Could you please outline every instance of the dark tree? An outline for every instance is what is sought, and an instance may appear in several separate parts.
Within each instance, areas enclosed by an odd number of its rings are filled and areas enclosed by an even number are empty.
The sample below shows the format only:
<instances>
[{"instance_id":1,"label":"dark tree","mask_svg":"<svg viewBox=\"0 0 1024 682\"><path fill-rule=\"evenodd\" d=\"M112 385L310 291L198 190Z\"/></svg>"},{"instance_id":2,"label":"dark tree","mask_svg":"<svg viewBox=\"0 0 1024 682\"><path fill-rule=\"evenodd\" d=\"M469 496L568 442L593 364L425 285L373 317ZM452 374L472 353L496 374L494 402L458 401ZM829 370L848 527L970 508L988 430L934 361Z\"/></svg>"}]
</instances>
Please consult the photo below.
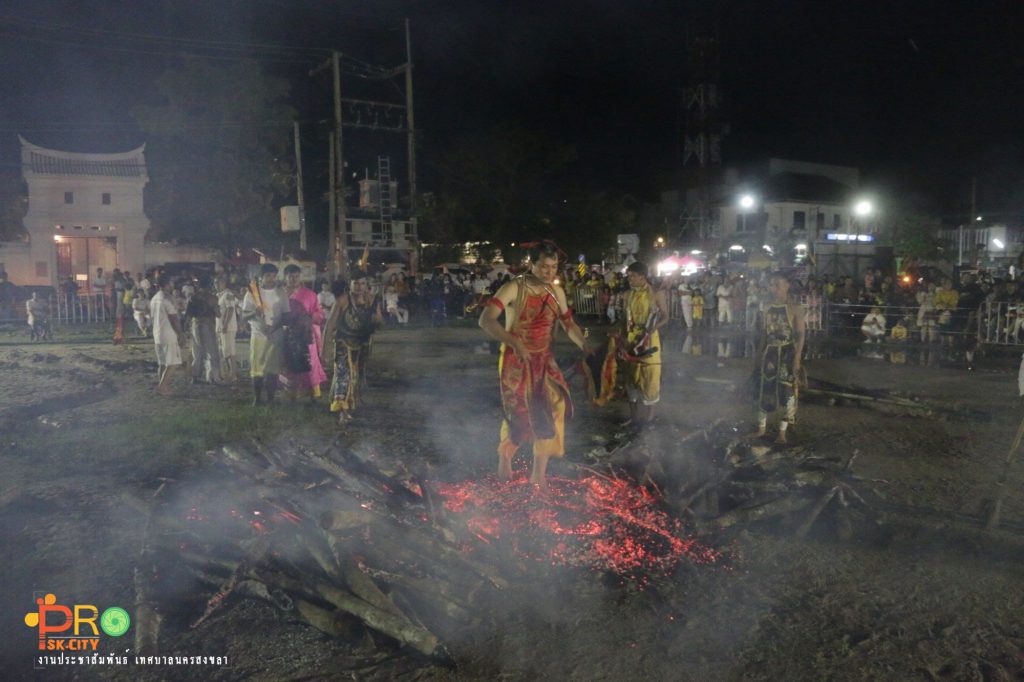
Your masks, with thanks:
<instances>
[{"instance_id":1,"label":"dark tree","mask_svg":"<svg viewBox=\"0 0 1024 682\"><path fill-rule=\"evenodd\" d=\"M201 242L227 248L275 244L279 241L279 218L276 209L290 193L293 186L290 143L291 125L296 113L287 102L290 87L286 80L265 75L255 63L212 64L199 60L187 60L180 66L165 72L157 82L158 100L133 112L148 140L147 156L152 179L147 191L147 207L158 237L186 242Z\"/></svg>"},{"instance_id":2,"label":"dark tree","mask_svg":"<svg viewBox=\"0 0 1024 682\"><path fill-rule=\"evenodd\" d=\"M27 188L19 170L9 169L0 170L0 241L13 241L21 239L27 235L23 222L23 219L27 212L28 206Z\"/></svg>"},{"instance_id":3,"label":"dark tree","mask_svg":"<svg viewBox=\"0 0 1024 682\"><path fill-rule=\"evenodd\" d=\"M509 244L541 233L553 202L560 192L561 178L574 155L572 148L558 145L541 136L521 130L498 130L488 134L467 136L456 142L450 150L440 156L436 168L439 182L433 204L424 212L423 237L425 241L490 241L497 244Z\"/></svg>"}]
</instances>

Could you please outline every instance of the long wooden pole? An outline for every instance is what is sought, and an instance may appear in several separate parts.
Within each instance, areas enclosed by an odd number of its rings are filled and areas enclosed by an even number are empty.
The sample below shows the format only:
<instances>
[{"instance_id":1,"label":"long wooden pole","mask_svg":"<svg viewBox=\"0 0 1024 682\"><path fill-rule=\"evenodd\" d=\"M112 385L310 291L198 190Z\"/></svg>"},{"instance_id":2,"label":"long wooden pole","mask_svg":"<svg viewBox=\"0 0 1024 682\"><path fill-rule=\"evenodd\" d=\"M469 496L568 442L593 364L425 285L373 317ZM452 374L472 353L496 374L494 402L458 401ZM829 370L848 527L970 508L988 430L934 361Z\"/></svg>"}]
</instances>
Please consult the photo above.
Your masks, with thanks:
<instances>
[{"instance_id":1,"label":"long wooden pole","mask_svg":"<svg viewBox=\"0 0 1024 682\"><path fill-rule=\"evenodd\" d=\"M328 192L329 206L329 221L327 259L327 270L330 276L335 276L337 274L335 270L335 238L336 216L336 193L334 188L336 187L336 156L335 135L332 131L329 135L329 179L330 191Z\"/></svg>"},{"instance_id":2,"label":"long wooden pole","mask_svg":"<svg viewBox=\"0 0 1024 682\"><path fill-rule=\"evenodd\" d=\"M413 65L411 49L410 22L406 17L405 22L405 31L407 58L405 68L406 106L407 132L408 177L410 197L410 210L415 214L417 190L414 110L413 93Z\"/></svg>"},{"instance_id":3,"label":"long wooden pole","mask_svg":"<svg viewBox=\"0 0 1024 682\"><path fill-rule=\"evenodd\" d=\"M297 198L298 204L300 229L299 230L299 246L302 251L307 250L307 240L305 214L305 205L304 198L300 131L299 124L296 120L293 125L296 167Z\"/></svg>"},{"instance_id":4,"label":"long wooden pole","mask_svg":"<svg viewBox=\"0 0 1024 682\"><path fill-rule=\"evenodd\" d=\"M335 183L333 190L336 195L336 220L331 238L332 270L345 278L348 274L348 260L345 246L347 241L345 232L346 216L344 192L345 172L342 139L342 110L340 80L341 71L340 64L340 55L339 51L333 51L332 57L335 134L335 171Z\"/></svg>"},{"instance_id":5,"label":"long wooden pole","mask_svg":"<svg viewBox=\"0 0 1024 682\"><path fill-rule=\"evenodd\" d=\"M997 491L986 524L986 530L995 530L1000 522L1001 510L1006 490L1006 482L1010 468L1020 447L1022 440L1024 440L1024 418L1022 418L1014 439L1012 442L1005 459L1003 469L997 483Z\"/></svg>"}]
</instances>

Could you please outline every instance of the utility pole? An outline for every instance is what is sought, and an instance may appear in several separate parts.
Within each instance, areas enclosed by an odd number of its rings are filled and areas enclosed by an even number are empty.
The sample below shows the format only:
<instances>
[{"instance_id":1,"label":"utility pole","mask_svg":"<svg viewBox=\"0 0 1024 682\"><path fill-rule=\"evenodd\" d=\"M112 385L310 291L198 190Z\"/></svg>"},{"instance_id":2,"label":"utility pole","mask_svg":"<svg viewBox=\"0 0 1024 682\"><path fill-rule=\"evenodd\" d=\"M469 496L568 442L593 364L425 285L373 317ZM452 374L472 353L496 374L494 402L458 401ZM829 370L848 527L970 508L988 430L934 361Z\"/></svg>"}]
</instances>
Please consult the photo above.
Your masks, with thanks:
<instances>
[{"instance_id":1,"label":"utility pole","mask_svg":"<svg viewBox=\"0 0 1024 682\"><path fill-rule=\"evenodd\" d=\"M334 190L336 183L336 159L335 136L334 132L329 132L329 181L330 191L328 192L329 206L329 230L328 253L327 269L330 274L336 274L334 271L334 239L336 220L336 194Z\"/></svg>"},{"instance_id":2,"label":"utility pole","mask_svg":"<svg viewBox=\"0 0 1024 682\"><path fill-rule=\"evenodd\" d=\"M410 24L409 19L405 18L405 32L407 55L407 61L405 67L406 106L408 156L408 175L410 198L410 211L415 215L416 205L417 188L416 171L414 110L413 101L413 65L411 49Z\"/></svg>"},{"instance_id":3,"label":"utility pole","mask_svg":"<svg viewBox=\"0 0 1024 682\"><path fill-rule=\"evenodd\" d=\"M305 207L303 187L301 148L300 131L299 124L296 120L293 124L295 153L296 169L297 196L300 228L299 233L299 248L304 251L307 249L307 240L305 214Z\"/></svg>"},{"instance_id":4,"label":"utility pole","mask_svg":"<svg viewBox=\"0 0 1024 682\"><path fill-rule=\"evenodd\" d=\"M410 20L405 17L405 31L407 56L405 72L406 99L407 143L407 152L410 220L413 232L414 243L418 244L417 194L415 134L413 90L413 62L411 49ZM415 273L418 269L418 249L414 249L410 257L410 270Z\"/></svg>"},{"instance_id":5,"label":"utility pole","mask_svg":"<svg viewBox=\"0 0 1024 682\"><path fill-rule=\"evenodd\" d=\"M334 117L334 130L331 135L330 150L334 160L331 166L332 175L330 193L333 209L328 228L327 268L331 275L347 275L347 260L343 243L339 249L339 243L345 240L344 168L344 163L342 151L342 104L340 88L341 65L340 63L341 53L333 50L331 58L308 73L312 76L328 68L332 69Z\"/></svg>"},{"instance_id":6,"label":"utility pole","mask_svg":"<svg viewBox=\"0 0 1024 682\"><path fill-rule=\"evenodd\" d=\"M972 227L968 234L973 234L972 244L970 251L971 266L977 265L978 261L977 248L977 226L975 225L977 216L976 189L976 176L972 176L971 193L971 212L969 218L969 223Z\"/></svg>"},{"instance_id":7,"label":"utility pole","mask_svg":"<svg viewBox=\"0 0 1024 682\"><path fill-rule=\"evenodd\" d=\"M336 223L332 225L331 243L330 247L332 262L332 268L337 274L347 277L348 273L348 264L347 251L345 247L345 215L344 178L345 174L342 148L342 116L340 82L341 69L339 51L333 51L332 57L335 134L335 183L334 188L336 209Z\"/></svg>"}]
</instances>

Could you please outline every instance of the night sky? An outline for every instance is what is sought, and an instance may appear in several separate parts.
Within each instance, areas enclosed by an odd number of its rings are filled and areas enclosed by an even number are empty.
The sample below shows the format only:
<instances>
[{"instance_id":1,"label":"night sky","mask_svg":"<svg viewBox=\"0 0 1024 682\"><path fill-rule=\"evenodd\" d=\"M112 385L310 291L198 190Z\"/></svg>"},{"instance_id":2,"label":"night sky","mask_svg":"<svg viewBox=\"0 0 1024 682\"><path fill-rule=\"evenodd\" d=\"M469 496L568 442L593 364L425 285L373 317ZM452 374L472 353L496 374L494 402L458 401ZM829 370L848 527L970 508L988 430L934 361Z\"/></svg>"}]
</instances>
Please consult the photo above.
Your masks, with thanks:
<instances>
[{"instance_id":1,"label":"night sky","mask_svg":"<svg viewBox=\"0 0 1024 682\"><path fill-rule=\"evenodd\" d=\"M240 55L260 58L270 72L292 79L295 106L308 121L329 116L329 83L306 74L321 57L313 52L252 47L226 52L205 42L334 48L371 63L392 66L404 61L403 16L412 18L418 127L422 129L421 175L424 190L430 190L431 154L463 133L507 127L531 129L577 149L576 176L587 186L654 200L677 170L682 90L686 83L686 37L688 30L719 37L723 119L731 128L723 146L726 164L740 164L771 156L860 166L867 184L885 195L916 196L926 207L949 218L968 211L971 177L977 175L979 211L1016 213L1024 208L1024 48L1018 34L1024 14L1023 3L890 1L886 2L779 1L669 2L563 2L416 1L260 0L91 2L79 0L8 0L0 14L3 96L0 100L0 153L4 164L17 163L16 132L38 143L86 151L120 149L143 141L126 111L146 98L151 81L184 50L227 59ZM144 37L155 34L193 43L161 44ZM353 155L374 146L351 135ZM347 95L357 96L360 84L346 75Z\"/></svg>"}]
</instances>

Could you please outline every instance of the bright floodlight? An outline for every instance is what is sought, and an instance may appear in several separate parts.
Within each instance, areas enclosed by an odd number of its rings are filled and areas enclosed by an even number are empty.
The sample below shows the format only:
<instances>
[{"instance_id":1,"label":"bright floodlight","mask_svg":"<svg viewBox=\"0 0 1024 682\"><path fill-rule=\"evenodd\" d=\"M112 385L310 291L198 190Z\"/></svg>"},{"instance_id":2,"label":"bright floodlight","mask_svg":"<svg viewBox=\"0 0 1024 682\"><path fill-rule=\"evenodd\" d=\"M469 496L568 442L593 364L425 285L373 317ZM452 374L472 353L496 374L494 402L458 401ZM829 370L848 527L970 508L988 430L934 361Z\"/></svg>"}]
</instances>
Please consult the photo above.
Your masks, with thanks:
<instances>
[{"instance_id":1,"label":"bright floodlight","mask_svg":"<svg viewBox=\"0 0 1024 682\"><path fill-rule=\"evenodd\" d=\"M740 198L739 203L742 209L750 209L755 205L755 200L753 196L749 194L745 194Z\"/></svg>"},{"instance_id":2,"label":"bright floodlight","mask_svg":"<svg viewBox=\"0 0 1024 682\"><path fill-rule=\"evenodd\" d=\"M981 216L977 216L975 220L979 222L983 220L983 217Z\"/></svg>"},{"instance_id":3,"label":"bright floodlight","mask_svg":"<svg viewBox=\"0 0 1024 682\"><path fill-rule=\"evenodd\" d=\"M857 216L864 217L870 215L873 211L873 206L871 202L866 200L860 200L854 207L854 211Z\"/></svg>"},{"instance_id":4,"label":"bright floodlight","mask_svg":"<svg viewBox=\"0 0 1024 682\"><path fill-rule=\"evenodd\" d=\"M703 252L699 250L691 250L690 253L692 255L701 255Z\"/></svg>"},{"instance_id":5,"label":"bright floodlight","mask_svg":"<svg viewBox=\"0 0 1024 682\"><path fill-rule=\"evenodd\" d=\"M1004 242L1001 240L997 238L993 238L992 240L992 244L998 249L1003 249L1004 247Z\"/></svg>"},{"instance_id":6,"label":"bright floodlight","mask_svg":"<svg viewBox=\"0 0 1024 682\"><path fill-rule=\"evenodd\" d=\"M798 250L806 250L808 246L804 243L799 243L795 245L795 249Z\"/></svg>"},{"instance_id":7,"label":"bright floodlight","mask_svg":"<svg viewBox=\"0 0 1024 682\"><path fill-rule=\"evenodd\" d=\"M679 267L677 262L673 259L667 259L658 263L657 268L659 275L666 273L675 272Z\"/></svg>"},{"instance_id":8,"label":"bright floodlight","mask_svg":"<svg viewBox=\"0 0 1024 682\"><path fill-rule=\"evenodd\" d=\"M743 251L744 247L741 245L736 244L738 245L733 245L729 247L730 252L731 251Z\"/></svg>"}]
</instances>

